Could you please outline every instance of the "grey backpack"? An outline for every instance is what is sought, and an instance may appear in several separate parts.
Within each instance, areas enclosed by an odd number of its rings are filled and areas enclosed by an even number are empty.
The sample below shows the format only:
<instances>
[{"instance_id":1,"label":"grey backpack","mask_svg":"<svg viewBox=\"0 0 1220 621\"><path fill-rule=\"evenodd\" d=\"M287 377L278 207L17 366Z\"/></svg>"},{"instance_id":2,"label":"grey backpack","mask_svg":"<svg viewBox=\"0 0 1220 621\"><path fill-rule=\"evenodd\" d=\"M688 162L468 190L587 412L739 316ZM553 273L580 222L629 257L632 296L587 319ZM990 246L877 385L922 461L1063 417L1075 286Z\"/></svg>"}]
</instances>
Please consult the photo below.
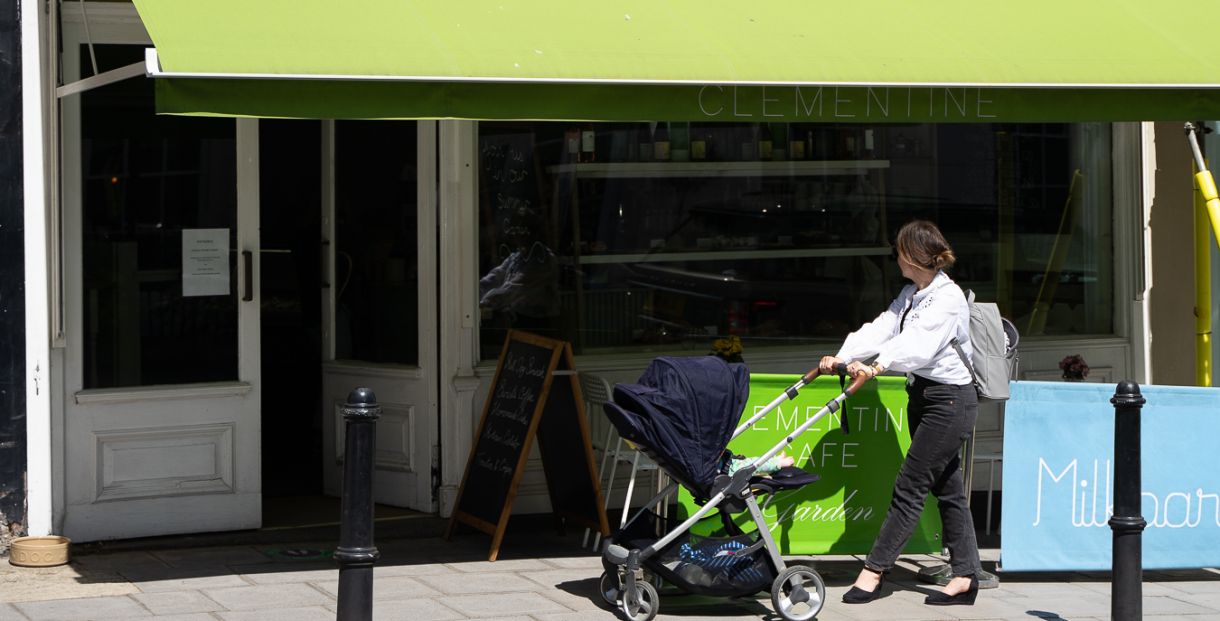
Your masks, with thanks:
<instances>
[{"instance_id":1,"label":"grey backpack","mask_svg":"<svg viewBox=\"0 0 1220 621\"><path fill-rule=\"evenodd\" d=\"M1015 378L1019 358L1017 350L1019 335L1012 323L1000 316L998 305L991 303L976 303L974 293L967 289L966 294L970 314L969 333L973 351L973 365L967 360L957 338L952 339L951 344L971 374L979 396L980 400L1004 401L1010 398L1009 381Z\"/></svg>"}]
</instances>

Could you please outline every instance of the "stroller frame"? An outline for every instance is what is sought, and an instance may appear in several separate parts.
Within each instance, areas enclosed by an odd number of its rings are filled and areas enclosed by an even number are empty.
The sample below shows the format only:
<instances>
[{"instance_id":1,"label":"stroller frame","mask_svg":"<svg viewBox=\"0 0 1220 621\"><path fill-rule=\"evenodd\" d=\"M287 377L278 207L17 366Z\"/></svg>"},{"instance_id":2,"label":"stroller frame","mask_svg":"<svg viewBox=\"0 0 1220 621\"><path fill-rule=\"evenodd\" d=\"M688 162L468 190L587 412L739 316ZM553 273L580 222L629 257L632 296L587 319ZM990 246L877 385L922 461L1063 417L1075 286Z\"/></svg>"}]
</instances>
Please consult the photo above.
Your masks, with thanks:
<instances>
[{"instance_id":1,"label":"stroller frame","mask_svg":"<svg viewBox=\"0 0 1220 621\"><path fill-rule=\"evenodd\" d=\"M719 475L711 486L715 493L699 510L658 540L642 549L630 550L616 544L607 545L603 555L606 562L619 568L619 602L629 621L651 621L659 609L654 587L643 581L642 561L654 555L724 503L744 502L757 529L761 541L778 576L772 589L772 600L777 612L787 621L808 621L820 611L821 600L805 614L790 616L778 602L786 582L791 589L785 596L792 602L802 603L810 601L810 595L804 590L799 572L790 571L783 559L755 497L750 481L759 467L783 450L827 415L839 411L845 401L863 385L869 376L861 373L838 395L832 399L815 414L754 462L739 469L733 476ZM818 368L805 375L782 394L735 429L729 441L740 435L784 402L796 397L800 389L814 381L821 373ZM670 483L635 514L627 524L630 525L679 488L679 483ZM841 375L846 375L846 364L838 364L835 370ZM793 570L800 569L817 576L811 569L795 566Z\"/></svg>"}]
</instances>

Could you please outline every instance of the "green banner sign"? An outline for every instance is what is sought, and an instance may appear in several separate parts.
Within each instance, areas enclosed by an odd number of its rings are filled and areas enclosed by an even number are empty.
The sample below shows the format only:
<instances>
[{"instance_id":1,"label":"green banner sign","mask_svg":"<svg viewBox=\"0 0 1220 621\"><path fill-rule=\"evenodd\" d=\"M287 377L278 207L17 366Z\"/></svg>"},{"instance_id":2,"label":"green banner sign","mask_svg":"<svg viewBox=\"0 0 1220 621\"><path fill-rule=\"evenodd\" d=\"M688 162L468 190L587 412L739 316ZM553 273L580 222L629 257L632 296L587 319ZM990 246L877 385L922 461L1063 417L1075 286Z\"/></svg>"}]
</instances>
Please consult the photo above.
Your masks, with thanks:
<instances>
[{"instance_id":1,"label":"green banner sign","mask_svg":"<svg viewBox=\"0 0 1220 621\"><path fill-rule=\"evenodd\" d=\"M882 377L868 383L848 401L842 411L819 420L810 430L793 440L787 453L797 459L796 465L823 478L798 491L778 494L763 512L783 554L868 554L891 502L893 484L910 443L906 409L905 377ZM797 398L786 402L742 434L728 447L736 454L758 457L790 434L840 392L838 378L823 377L801 390ZM796 382L800 376L751 374L750 397L742 417L743 422ZM934 498L929 501L910 543L905 549L905 553L941 553L941 525ZM697 508L689 494L682 490L678 517L688 516ZM710 518L696 526L695 533L710 534L721 528L718 518ZM746 512L736 519L745 531L754 530ZM851 433L843 436L840 429L841 415L847 417Z\"/></svg>"}]
</instances>

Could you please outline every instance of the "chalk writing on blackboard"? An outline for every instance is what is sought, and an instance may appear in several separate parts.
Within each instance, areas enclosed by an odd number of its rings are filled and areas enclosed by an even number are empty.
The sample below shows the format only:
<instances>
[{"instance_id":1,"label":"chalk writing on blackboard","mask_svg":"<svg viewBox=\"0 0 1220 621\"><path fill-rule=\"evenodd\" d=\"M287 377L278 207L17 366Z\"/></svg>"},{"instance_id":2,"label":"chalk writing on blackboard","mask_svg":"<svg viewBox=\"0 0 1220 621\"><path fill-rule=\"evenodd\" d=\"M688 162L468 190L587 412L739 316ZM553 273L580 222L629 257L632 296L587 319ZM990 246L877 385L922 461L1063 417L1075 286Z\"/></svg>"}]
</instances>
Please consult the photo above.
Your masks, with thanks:
<instances>
[{"instance_id":1,"label":"chalk writing on blackboard","mask_svg":"<svg viewBox=\"0 0 1220 621\"><path fill-rule=\"evenodd\" d=\"M514 473L513 465L509 464L506 459L492 459L485 457L480 457L476 459L476 465L490 471L503 477L511 477Z\"/></svg>"},{"instance_id":2,"label":"chalk writing on blackboard","mask_svg":"<svg viewBox=\"0 0 1220 621\"><path fill-rule=\"evenodd\" d=\"M545 376L546 367L536 367L536 359L531 357L527 362L520 357L514 357L511 351L505 364L505 369L518 375L529 375L541 378Z\"/></svg>"}]
</instances>

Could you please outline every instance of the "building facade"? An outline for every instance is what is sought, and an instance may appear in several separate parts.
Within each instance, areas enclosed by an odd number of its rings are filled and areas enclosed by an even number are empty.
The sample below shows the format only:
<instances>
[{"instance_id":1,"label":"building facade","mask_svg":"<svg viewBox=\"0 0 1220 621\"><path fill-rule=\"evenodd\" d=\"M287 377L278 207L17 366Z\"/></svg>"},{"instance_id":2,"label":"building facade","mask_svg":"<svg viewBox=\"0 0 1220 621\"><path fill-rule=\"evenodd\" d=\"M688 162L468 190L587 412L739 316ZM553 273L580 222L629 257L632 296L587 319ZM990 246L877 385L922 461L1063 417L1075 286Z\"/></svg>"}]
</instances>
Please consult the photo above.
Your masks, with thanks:
<instances>
[{"instance_id":1,"label":"building facade","mask_svg":"<svg viewBox=\"0 0 1220 621\"><path fill-rule=\"evenodd\" d=\"M62 534L79 541L261 527L266 501L338 494L342 459L340 403L355 385L374 388L385 411L378 427L377 502L449 515L507 329L529 330L573 343L579 370L631 383L656 355L704 355L715 338L738 337L752 373L803 373L886 306L903 284L889 247L899 226L915 217L936 221L959 255L952 276L984 301L995 301L1021 332L1019 380L1057 380L1062 357L1080 353L1093 368L1088 381L1194 384L1193 271L1186 256L1194 225L1189 153L1179 122L990 122L983 88L741 89L699 89L700 121L646 122L265 119L159 115L155 80L140 76L65 95L61 87L141 63L153 41L133 4L86 1L33 17L38 58L23 84L38 95L24 109L38 149L25 149L26 385L27 532ZM520 486L515 512L548 511L545 483L536 455ZM992 404L981 409L977 443L993 452L1003 449L1003 409ZM780 122L767 121L769 103L797 111ZM607 424L594 413L593 438L601 438Z\"/></svg>"}]
</instances>

